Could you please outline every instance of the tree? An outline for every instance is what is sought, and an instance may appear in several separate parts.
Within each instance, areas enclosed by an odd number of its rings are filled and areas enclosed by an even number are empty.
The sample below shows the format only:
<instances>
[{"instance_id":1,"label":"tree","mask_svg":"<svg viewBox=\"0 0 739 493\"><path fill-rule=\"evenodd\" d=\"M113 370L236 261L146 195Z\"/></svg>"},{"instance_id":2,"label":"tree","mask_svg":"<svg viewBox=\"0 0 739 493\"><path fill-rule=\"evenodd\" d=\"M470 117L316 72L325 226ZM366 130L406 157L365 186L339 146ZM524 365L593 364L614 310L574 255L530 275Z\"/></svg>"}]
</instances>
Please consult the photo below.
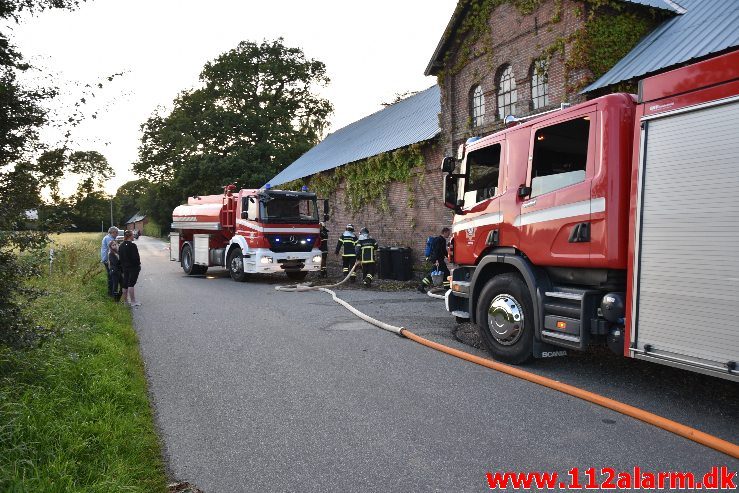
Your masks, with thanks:
<instances>
[{"instance_id":1,"label":"tree","mask_svg":"<svg viewBox=\"0 0 739 493\"><path fill-rule=\"evenodd\" d=\"M306 58L301 49L287 47L279 40L259 44L245 41L205 65L200 75L202 87L182 93L175 99L171 113L156 112L142 126L143 137L134 171L160 185L166 182L168 189L175 191L175 205L189 195L221 192L223 185L234 182L244 187L259 187L317 143L323 132L332 109L331 103L313 93L315 87L324 86L329 82L323 62Z\"/></svg>"},{"instance_id":2,"label":"tree","mask_svg":"<svg viewBox=\"0 0 739 493\"><path fill-rule=\"evenodd\" d=\"M124 222L138 212L146 209L143 205L143 198L152 192L152 184L146 179L138 179L126 183L119 187L114 198L114 207L117 224L124 226Z\"/></svg>"},{"instance_id":3,"label":"tree","mask_svg":"<svg viewBox=\"0 0 739 493\"><path fill-rule=\"evenodd\" d=\"M17 261L17 253L43 245L47 238L41 231L27 231L27 210L42 206L39 190L46 183L50 185L58 181L64 171L62 167L47 177L50 163L31 159L32 152L39 150L38 129L47 122L47 114L41 103L57 94L53 88L28 89L21 86L18 81L18 74L30 68L10 41L4 29L0 34L0 294L0 341L10 341L29 324L23 313L23 307L32 293L24 285L25 279L34 272L28 264ZM46 9L59 8L71 9L78 5L77 0L1 0L0 5L0 29L5 28L23 12L35 13ZM92 163L79 161L76 166L80 170Z\"/></svg>"}]
</instances>

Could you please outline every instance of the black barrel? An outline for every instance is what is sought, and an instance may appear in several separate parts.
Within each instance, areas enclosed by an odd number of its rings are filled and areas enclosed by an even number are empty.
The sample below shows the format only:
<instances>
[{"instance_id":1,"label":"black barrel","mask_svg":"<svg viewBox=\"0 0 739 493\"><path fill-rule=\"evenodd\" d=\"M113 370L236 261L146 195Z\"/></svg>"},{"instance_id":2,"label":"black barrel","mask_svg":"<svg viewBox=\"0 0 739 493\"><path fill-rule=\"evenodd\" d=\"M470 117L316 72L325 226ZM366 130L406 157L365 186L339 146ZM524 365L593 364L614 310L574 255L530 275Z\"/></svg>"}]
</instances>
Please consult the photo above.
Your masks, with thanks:
<instances>
[{"instance_id":1,"label":"black barrel","mask_svg":"<svg viewBox=\"0 0 739 493\"><path fill-rule=\"evenodd\" d=\"M392 263L393 269L394 279L401 281L407 281L412 279L411 249L407 247L401 247L397 248L393 247L391 250Z\"/></svg>"},{"instance_id":2,"label":"black barrel","mask_svg":"<svg viewBox=\"0 0 739 493\"><path fill-rule=\"evenodd\" d=\"M379 247L379 275L381 279L393 279L393 267L392 262L391 251L390 247Z\"/></svg>"}]
</instances>

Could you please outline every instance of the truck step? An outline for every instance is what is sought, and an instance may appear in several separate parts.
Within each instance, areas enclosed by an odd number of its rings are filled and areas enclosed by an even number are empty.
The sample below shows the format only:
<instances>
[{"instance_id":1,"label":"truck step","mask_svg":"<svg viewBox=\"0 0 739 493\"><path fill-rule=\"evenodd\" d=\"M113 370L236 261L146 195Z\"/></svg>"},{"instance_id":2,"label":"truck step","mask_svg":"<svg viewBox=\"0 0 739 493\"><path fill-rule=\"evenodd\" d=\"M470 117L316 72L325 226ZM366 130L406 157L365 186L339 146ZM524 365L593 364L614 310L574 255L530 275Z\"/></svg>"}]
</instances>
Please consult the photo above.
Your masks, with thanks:
<instances>
[{"instance_id":1,"label":"truck step","mask_svg":"<svg viewBox=\"0 0 739 493\"><path fill-rule=\"evenodd\" d=\"M545 314L549 315L553 315L572 318L576 318L576 319L580 317L581 309L580 303L574 304L568 304L552 303L544 302L544 310Z\"/></svg>"}]
</instances>

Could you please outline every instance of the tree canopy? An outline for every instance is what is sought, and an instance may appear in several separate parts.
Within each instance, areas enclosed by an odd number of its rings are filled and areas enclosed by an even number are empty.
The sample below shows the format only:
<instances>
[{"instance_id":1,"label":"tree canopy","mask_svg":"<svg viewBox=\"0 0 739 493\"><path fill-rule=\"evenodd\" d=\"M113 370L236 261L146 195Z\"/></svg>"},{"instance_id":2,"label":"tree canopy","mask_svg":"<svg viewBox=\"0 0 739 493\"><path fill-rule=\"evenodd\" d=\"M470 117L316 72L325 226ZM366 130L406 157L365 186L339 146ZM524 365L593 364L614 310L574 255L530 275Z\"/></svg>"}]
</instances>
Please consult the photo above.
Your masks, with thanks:
<instances>
[{"instance_id":1,"label":"tree canopy","mask_svg":"<svg viewBox=\"0 0 739 493\"><path fill-rule=\"evenodd\" d=\"M234 182L243 187L259 187L317 143L321 137L332 109L330 102L315 94L314 89L325 85L329 82L323 62L306 58L301 49L286 47L281 39L259 43L245 41L205 65L200 75L201 87L183 92L174 100L172 112L156 112L142 126L143 135L134 171L156 183L166 183L168 189L175 190L174 205L189 195L220 192L223 185Z\"/></svg>"}]
</instances>

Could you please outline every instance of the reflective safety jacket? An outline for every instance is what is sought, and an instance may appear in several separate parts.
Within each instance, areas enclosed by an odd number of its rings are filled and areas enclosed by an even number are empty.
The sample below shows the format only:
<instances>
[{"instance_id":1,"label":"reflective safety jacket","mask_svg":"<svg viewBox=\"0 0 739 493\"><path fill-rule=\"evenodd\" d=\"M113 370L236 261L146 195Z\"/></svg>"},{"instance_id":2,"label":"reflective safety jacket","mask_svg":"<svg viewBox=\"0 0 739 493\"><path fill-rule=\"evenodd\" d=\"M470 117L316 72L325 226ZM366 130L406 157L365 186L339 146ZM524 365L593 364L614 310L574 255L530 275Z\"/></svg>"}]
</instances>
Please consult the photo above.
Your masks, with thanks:
<instances>
[{"instance_id":1,"label":"reflective safety jacket","mask_svg":"<svg viewBox=\"0 0 739 493\"><path fill-rule=\"evenodd\" d=\"M357 240L356 235L352 232L348 231L344 231L341 236L340 235L335 251L336 255L343 249L342 257L355 257L355 247Z\"/></svg>"},{"instance_id":2,"label":"reflective safety jacket","mask_svg":"<svg viewBox=\"0 0 739 493\"><path fill-rule=\"evenodd\" d=\"M376 260L376 254L378 247L377 241L370 237L364 237L360 236L360 239L356 242L355 252L358 259L362 263L374 263Z\"/></svg>"}]
</instances>

